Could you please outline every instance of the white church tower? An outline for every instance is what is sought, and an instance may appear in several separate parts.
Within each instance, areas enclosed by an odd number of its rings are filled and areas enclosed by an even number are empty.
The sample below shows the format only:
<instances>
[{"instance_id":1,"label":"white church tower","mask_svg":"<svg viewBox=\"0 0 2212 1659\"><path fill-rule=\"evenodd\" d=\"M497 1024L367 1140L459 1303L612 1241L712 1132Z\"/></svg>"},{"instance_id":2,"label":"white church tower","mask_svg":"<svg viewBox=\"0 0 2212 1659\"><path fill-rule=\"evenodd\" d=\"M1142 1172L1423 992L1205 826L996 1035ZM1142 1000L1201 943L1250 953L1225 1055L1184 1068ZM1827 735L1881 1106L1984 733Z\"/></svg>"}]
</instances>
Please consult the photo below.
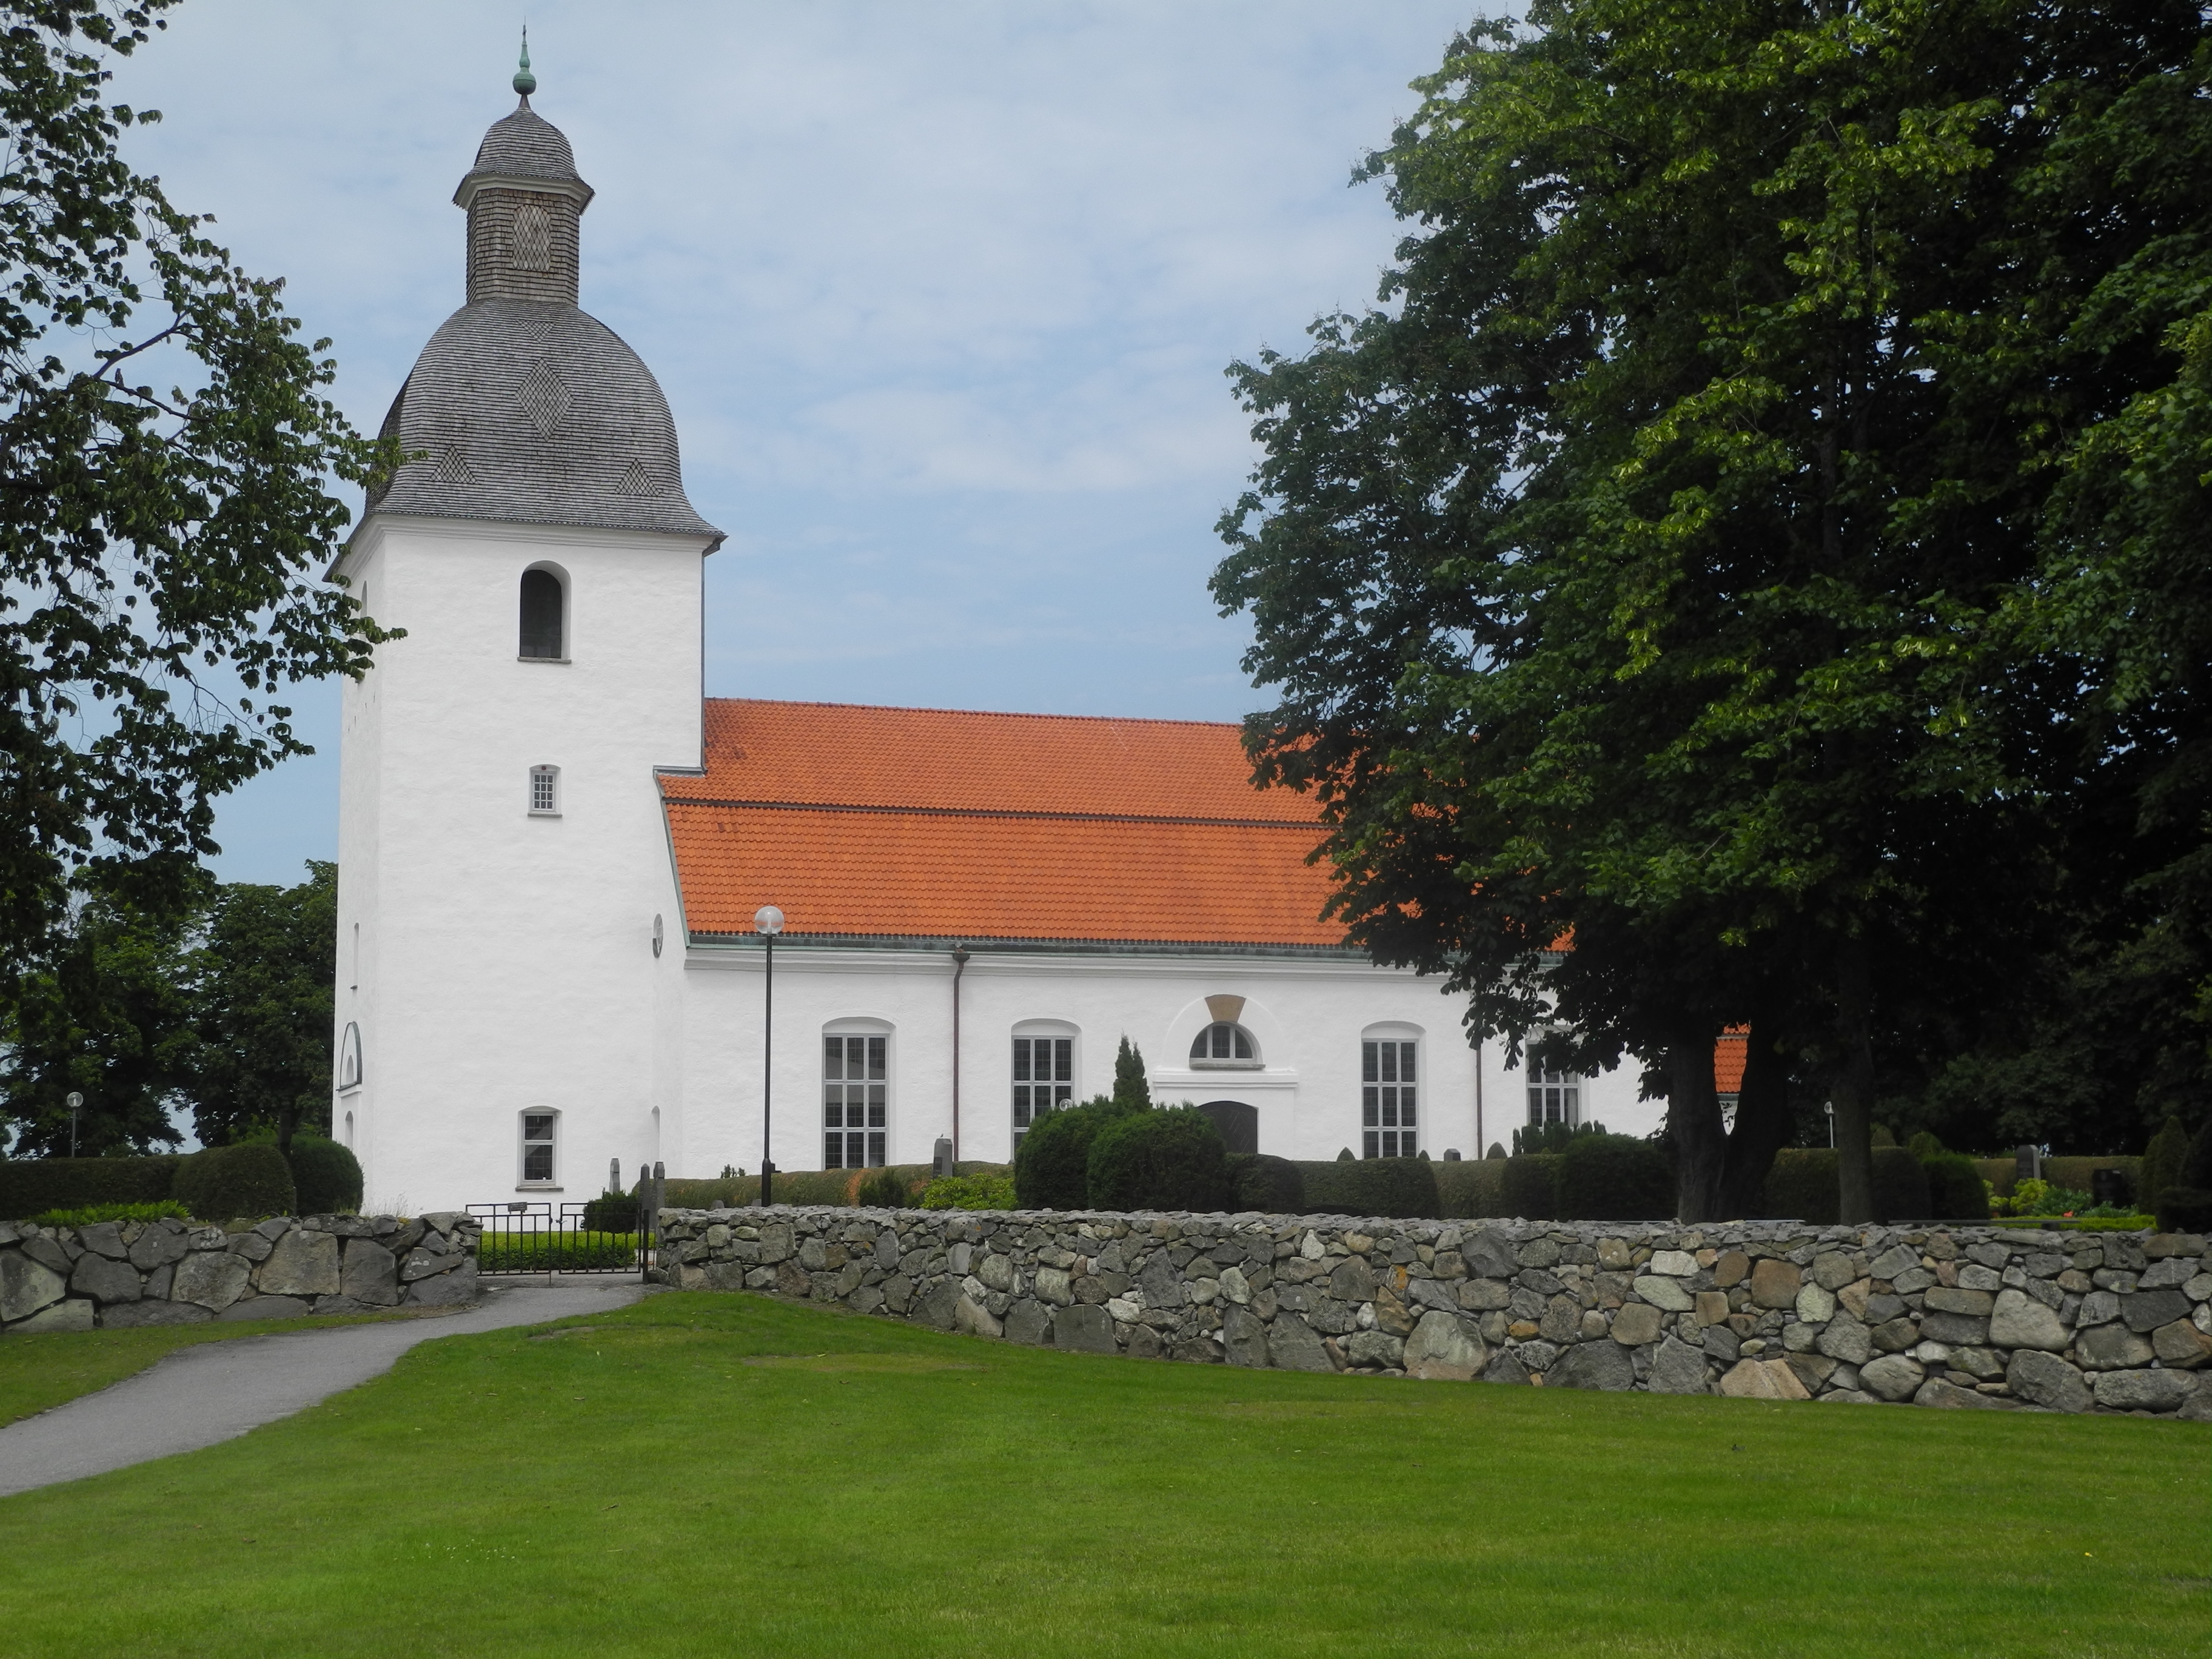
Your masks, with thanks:
<instances>
[{"instance_id":1,"label":"white church tower","mask_svg":"<svg viewBox=\"0 0 2212 1659\"><path fill-rule=\"evenodd\" d=\"M466 303L434 333L394 401L382 429L413 457L374 498L336 568L380 625L405 630L343 696L336 1133L361 1157L368 1204L419 1211L484 1200L596 1197L610 1163L674 1156L684 931L654 771L702 764L702 560L722 538L687 502L672 414L653 374L619 337L579 308L580 219L592 198L563 136L532 110L526 50L515 111L491 127L453 199L467 217Z\"/></svg>"}]
</instances>

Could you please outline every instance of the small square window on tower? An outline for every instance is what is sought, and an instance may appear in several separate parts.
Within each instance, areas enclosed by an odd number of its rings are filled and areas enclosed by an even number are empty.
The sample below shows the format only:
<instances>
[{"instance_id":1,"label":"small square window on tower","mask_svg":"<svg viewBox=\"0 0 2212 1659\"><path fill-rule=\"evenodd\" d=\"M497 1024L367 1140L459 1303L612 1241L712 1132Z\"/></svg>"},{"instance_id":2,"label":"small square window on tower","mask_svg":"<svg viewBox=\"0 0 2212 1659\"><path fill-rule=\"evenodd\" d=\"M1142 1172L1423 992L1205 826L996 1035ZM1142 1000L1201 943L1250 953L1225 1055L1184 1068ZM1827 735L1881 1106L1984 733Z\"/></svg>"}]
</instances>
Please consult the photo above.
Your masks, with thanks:
<instances>
[{"instance_id":1,"label":"small square window on tower","mask_svg":"<svg viewBox=\"0 0 2212 1659\"><path fill-rule=\"evenodd\" d=\"M539 764L531 768L529 776L529 813L533 816L551 817L560 814L559 767L549 764Z\"/></svg>"}]
</instances>

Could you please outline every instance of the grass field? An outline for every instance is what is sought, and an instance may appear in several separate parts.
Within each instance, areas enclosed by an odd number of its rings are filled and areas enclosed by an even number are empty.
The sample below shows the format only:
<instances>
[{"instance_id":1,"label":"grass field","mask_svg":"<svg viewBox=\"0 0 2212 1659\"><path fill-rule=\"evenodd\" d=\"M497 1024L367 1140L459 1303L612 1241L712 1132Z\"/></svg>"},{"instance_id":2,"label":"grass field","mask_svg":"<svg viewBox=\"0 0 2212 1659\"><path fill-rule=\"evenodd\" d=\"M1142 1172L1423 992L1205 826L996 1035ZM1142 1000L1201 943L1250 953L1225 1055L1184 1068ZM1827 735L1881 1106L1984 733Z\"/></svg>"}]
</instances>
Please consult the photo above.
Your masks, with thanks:
<instances>
[{"instance_id":1,"label":"grass field","mask_svg":"<svg viewBox=\"0 0 2212 1659\"><path fill-rule=\"evenodd\" d=\"M390 1376L285 1422L202 1453L0 1502L0 1648L11 1656L180 1655L2153 1655L2198 1650L2212 1620L2212 1429L2139 1420L1745 1402L1230 1370L1018 1349L742 1296L669 1294L587 1324L453 1338L415 1348Z\"/></svg>"},{"instance_id":2,"label":"grass field","mask_svg":"<svg viewBox=\"0 0 2212 1659\"><path fill-rule=\"evenodd\" d=\"M76 1396L100 1389L149 1366L171 1352L205 1342L392 1319L437 1316L454 1310L440 1309L251 1322L209 1322L193 1325L8 1336L0 1341L0 1425L47 1410Z\"/></svg>"}]
</instances>

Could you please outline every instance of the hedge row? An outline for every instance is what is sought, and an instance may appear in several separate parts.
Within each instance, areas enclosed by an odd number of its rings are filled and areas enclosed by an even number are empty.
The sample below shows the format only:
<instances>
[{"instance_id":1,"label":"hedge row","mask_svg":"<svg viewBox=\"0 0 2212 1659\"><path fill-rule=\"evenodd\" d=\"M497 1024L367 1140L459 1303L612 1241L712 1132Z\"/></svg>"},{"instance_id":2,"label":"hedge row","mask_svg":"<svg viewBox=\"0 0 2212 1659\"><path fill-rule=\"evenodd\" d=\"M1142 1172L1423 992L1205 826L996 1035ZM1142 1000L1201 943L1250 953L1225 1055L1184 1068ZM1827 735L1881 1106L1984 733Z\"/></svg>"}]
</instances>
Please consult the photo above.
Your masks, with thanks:
<instances>
[{"instance_id":1,"label":"hedge row","mask_svg":"<svg viewBox=\"0 0 2212 1659\"><path fill-rule=\"evenodd\" d=\"M112 1204L181 1203L198 1219L220 1222L240 1217L338 1212L359 1207L363 1176L352 1151L319 1135L295 1135L289 1164L269 1136L185 1155L0 1160L0 1219L20 1220L52 1210L71 1210Z\"/></svg>"}]
</instances>

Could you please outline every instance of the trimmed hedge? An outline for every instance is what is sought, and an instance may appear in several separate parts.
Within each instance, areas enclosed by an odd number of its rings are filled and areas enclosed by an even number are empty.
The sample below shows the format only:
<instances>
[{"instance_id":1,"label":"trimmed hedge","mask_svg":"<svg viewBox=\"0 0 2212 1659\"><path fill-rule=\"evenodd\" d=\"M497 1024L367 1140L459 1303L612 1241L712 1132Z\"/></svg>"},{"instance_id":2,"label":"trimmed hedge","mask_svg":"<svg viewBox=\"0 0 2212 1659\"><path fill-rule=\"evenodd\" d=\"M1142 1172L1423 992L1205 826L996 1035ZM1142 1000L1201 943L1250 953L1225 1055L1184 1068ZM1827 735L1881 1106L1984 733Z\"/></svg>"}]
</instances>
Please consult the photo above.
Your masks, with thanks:
<instances>
[{"instance_id":1,"label":"trimmed hedge","mask_svg":"<svg viewBox=\"0 0 2212 1659\"><path fill-rule=\"evenodd\" d=\"M584 1207L581 1219L584 1229L593 1232L630 1233L637 1230L641 1200L636 1196L615 1194L603 1194L599 1198L588 1201Z\"/></svg>"},{"instance_id":2,"label":"trimmed hedge","mask_svg":"<svg viewBox=\"0 0 2212 1659\"><path fill-rule=\"evenodd\" d=\"M289 1166L272 1143L248 1143L207 1149L185 1157L177 1169L172 1195L204 1223L299 1213L297 1192Z\"/></svg>"},{"instance_id":3,"label":"trimmed hedge","mask_svg":"<svg viewBox=\"0 0 2212 1659\"><path fill-rule=\"evenodd\" d=\"M1441 1201L1433 1165L1426 1159L1418 1158L1297 1162L1296 1166L1303 1180L1308 1212L1399 1218L1435 1218L1441 1214Z\"/></svg>"},{"instance_id":4,"label":"trimmed hedge","mask_svg":"<svg viewBox=\"0 0 2212 1659\"><path fill-rule=\"evenodd\" d=\"M1509 1213L1504 1206L1505 1158L1497 1159L1444 1161L1431 1165L1439 1194L1441 1216L1453 1218L1499 1218Z\"/></svg>"},{"instance_id":5,"label":"trimmed hedge","mask_svg":"<svg viewBox=\"0 0 2212 1659\"><path fill-rule=\"evenodd\" d=\"M1674 1174L1664 1151L1652 1142L1631 1136L1601 1133L1577 1136L1559 1156L1556 1184L1558 1219L1623 1221L1669 1219L1675 1211Z\"/></svg>"},{"instance_id":6,"label":"trimmed hedge","mask_svg":"<svg viewBox=\"0 0 2212 1659\"><path fill-rule=\"evenodd\" d=\"M1513 1156L1504 1161L1501 1194L1504 1215L1528 1219L1559 1219L1559 1164L1562 1153L1528 1153Z\"/></svg>"},{"instance_id":7,"label":"trimmed hedge","mask_svg":"<svg viewBox=\"0 0 2212 1659\"><path fill-rule=\"evenodd\" d=\"M363 1191L363 1173L352 1150L322 1135L302 1131L295 1133L289 1160L301 1214L325 1214L358 1211Z\"/></svg>"},{"instance_id":8,"label":"trimmed hedge","mask_svg":"<svg viewBox=\"0 0 2212 1659\"><path fill-rule=\"evenodd\" d=\"M508 1235L488 1232L479 1241L478 1269L484 1273L545 1273L629 1267L637 1265L635 1238L632 1234L589 1231Z\"/></svg>"},{"instance_id":9,"label":"trimmed hedge","mask_svg":"<svg viewBox=\"0 0 2212 1659\"><path fill-rule=\"evenodd\" d=\"M2130 1194L2140 1193L2141 1157L2120 1156L2082 1157L2052 1157L2043 1161L2044 1178L2052 1184L2085 1192L2093 1191L2094 1174L2100 1170L2118 1170L2125 1176Z\"/></svg>"},{"instance_id":10,"label":"trimmed hedge","mask_svg":"<svg viewBox=\"0 0 2212 1659\"><path fill-rule=\"evenodd\" d=\"M1951 1220L1984 1221L1990 1219L1987 1188L1973 1160L1957 1153L1938 1152L1920 1159L1928 1180L1930 1218Z\"/></svg>"},{"instance_id":11,"label":"trimmed hedge","mask_svg":"<svg viewBox=\"0 0 2212 1659\"><path fill-rule=\"evenodd\" d=\"M1304 1182L1297 1165L1288 1159L1260 1153L1229 1154L1227 1161L1232 1205L1236 1211L1279 1214L1301 1214L1306 1212Z\"/></svg>"},{"instance_id":12,"label":"trimmed hedge","mask_svg":"<svg viewBox=\"0 0 2212 1659\"><path fill-rule=\"evenodd\" d=\"M1765 1186L1765 1212L1769 1217L1801 1219L1814 1225L1832 1225L1838 1220L1838 1153L1831 1148L1785 1148L1778 1152ZM1931 1218L1930 1182L1919 1160L1906 1148L1893 1146L1873 1149L1873 1195L1876 1218L1881 1222Z\"/></svg>"},{"instance_id":13,"label":"trimmed hedge","mask_svg":"<svg viewBox=\"0 0 2212 1659\"><path fill-rule=\"evenodd\" d=\"M1092 1209L1211 1212L1226 1209L1232 1200L1226 1152L1218 1127L1195 1107L1119 1113L1098 1128L1089 1145L1085 1192Z\"/></svg>"},{"instance_id":14,"label":"trimmed hedge","mask_svg":"<svg viewBox=\"0 0 2212 1659\"><path fill-rule=\"evenodd\" d=\"M20 1220L52 1210L76 1209L111 1204L156 1203L172 1197L179 1158L176 1155L0 1160L0 1219Z\"/></svg>"},{"instance_id":15,"label":"trimmed hedge","mask_svg":"<svg viewBox=\"0 0 2212 1659\"><path fill-rule=\"evenodd\" d=\"M1081 1105L1060 1109L1036 1121L1022 1139L1012 1170L1019 1204L1024 1209L1076 1210L1089 1207L1088 1169L1092 1143L1106 1125L1129 1113L1103 1097Z\"/></svg>"}]
</instances>

